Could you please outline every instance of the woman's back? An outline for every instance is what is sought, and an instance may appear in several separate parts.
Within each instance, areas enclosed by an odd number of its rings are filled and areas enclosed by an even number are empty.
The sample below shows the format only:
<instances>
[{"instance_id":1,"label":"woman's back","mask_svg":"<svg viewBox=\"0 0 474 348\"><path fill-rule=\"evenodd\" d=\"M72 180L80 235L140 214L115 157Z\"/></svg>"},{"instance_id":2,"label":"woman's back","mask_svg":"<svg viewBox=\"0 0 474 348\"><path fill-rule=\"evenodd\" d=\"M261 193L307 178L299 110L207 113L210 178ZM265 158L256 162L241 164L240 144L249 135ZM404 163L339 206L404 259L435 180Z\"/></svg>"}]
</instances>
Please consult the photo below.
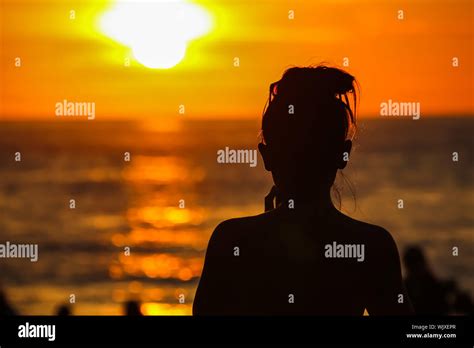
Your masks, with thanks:
<instances>
[{"instance_id":1,"label":"woman's back","mask_svg":"<svg viewBox=\"0 0 474 348\"><path fill-rule=\"evenodd\" d=\"M334 208L319 214L299 213L297 209L280 208L258 216L228 220L219 225L212 236L206 257L204 272L197 292L193 310L195 314L252 315L362 315L366 308L370 314L396 314L409 313L409 306L403 290L398 253L390 234L382 228L357 221L345 216Z\"/></svg>"}]
</instances>

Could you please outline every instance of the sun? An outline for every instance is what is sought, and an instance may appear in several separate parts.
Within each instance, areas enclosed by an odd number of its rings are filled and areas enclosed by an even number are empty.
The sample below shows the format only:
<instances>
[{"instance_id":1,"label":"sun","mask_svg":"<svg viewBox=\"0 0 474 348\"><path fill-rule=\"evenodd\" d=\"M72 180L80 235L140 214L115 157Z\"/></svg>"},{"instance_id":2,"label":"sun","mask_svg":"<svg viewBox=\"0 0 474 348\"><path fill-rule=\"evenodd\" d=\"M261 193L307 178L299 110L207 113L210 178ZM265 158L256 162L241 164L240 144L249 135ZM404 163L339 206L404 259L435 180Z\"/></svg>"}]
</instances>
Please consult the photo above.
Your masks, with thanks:
<instances>
[{"instance_id":1,"label":"sun","mask_svg":"<svg viewBox=\"0 0 474 348\"><path fill-rule=\"evenodd\" d=\"M211 19L209 13L203 8L185 1L177 0L122 0L115 3L112 8L103 14L99 22L100 29L109 37L131 48L134 58L141 64L149 68L158 69L168 69L177 65L185 56L188 42L196 38L204 35L211 30Z\"/></svg>"}]
</instances>

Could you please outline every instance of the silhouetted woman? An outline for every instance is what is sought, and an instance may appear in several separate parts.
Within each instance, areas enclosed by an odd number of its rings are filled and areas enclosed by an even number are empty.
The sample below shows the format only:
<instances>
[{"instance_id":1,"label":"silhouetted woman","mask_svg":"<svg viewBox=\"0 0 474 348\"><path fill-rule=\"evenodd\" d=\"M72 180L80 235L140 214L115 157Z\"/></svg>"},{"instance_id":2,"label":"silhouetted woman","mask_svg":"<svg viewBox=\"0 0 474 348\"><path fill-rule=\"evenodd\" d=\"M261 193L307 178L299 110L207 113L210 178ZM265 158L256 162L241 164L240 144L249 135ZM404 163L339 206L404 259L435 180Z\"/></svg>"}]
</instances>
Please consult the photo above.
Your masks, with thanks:
<instances>
[{"instance_id":1,"label":"silhouetted woman","mask_svg":"<svg viewBox=\"0 0 474 348\"><path fill-rule=\"evenodd\" d=\"M381 227L355 220L343 214L333 206L330 193L337 171L345 168L352 145L351 139L355 131L356 85L354 77L341 70L324 66L291 68L285 72L281 80L270 85L270 95L262 123L262 142L259 147L266 169L272 173L275 186L271 193L278 193L278 206L260 215L228 220L218 225L209 242L203 271L193 304L193 314L200 315L362 315L365 309L372 315L388 315L411 314L411 307L403 286L398 251L391 234ZM351 107L348 96L353 93L353 107ZM266 200L267 209L272 200L270 195Z\"/></svg>"}]
</instances>

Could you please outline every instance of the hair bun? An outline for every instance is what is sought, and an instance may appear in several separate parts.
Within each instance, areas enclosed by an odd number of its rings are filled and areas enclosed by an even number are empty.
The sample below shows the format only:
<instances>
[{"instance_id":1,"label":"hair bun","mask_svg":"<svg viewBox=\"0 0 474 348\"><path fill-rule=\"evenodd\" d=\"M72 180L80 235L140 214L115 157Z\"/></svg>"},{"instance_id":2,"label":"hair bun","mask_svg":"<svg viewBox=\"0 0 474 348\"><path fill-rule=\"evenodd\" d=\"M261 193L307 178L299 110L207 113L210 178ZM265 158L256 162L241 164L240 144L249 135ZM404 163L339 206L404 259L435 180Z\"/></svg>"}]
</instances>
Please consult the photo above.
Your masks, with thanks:
<instances>
[{"instance_id":1,"label":"hair bun","mask_svg":"<svg viewBox=\"0 0 474 348\"><path fill-rule=\"evenodd\" d=\"M282 94L289 96L295 94L296 90L300 94L309 95L313 98L322 100L327 99L331 96L335 98L350 92L354 92L355 88L354 84L355 80L353 76L346 72L337 68L328 67L323 65L315 67L291 68L286 71L283 78L275 84L274 90L271 92L275 95Z\"/></svg>"},{"instance_id":2,"label":"hair bun","mask_svg":"<svg viewBox=\"0 0 474 348\"><path fill-rule=\"evenodd\" d=\"M319 67L313 68L313 70L315 77L313 80L317 85L318 89L324 90L333 95L340 95L355 91L354 90L354 77L348 73L342 70L335 68L323 66L317 66Z\"/></svg>"},{"instance_id":3,"label":"hair bun","mask_svg":"<svg viewBox=\"0 0 474 348\"><path fill-rule=\"evenodd\" d=\"M304 110L299 120L305 119L309 122L314 122L314 116L319 114L318 120L328 124L332 122L340 123L341 133L352 140L355 133L356 121L357 95L358 86L354 76L340 69L323 65L306 67L294 67L286 70L281 79L270 86L270 95L264 110L263 125L262 127L264 138L268 139L272 138L270 128L273 120L280 120L283 124L288 121L288 104L299 104L299 110ZM352 106L347 95L352 92ZM282 130L288 126L281 126ZM276 115L282 115L281 119Z\"/></svg>"}]
</instances>

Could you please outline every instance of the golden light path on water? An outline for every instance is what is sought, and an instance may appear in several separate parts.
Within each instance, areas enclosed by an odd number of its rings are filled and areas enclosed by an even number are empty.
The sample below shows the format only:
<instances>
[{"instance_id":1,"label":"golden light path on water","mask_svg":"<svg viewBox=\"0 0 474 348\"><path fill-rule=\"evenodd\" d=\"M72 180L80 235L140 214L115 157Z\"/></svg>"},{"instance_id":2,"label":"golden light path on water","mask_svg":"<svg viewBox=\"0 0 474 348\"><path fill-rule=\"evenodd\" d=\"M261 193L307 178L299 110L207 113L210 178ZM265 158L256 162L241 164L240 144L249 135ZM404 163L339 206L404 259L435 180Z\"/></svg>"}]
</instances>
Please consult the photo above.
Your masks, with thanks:
<instances>
[{"instance_id":1,"label":"golden light path on water","mask_svg":"<svg viewBox=\"0 0 474 348\"><path fill-rule=\"evenodd\" d=\"M203 264L203 259L201 255L178 250L202 250L206 247L208 235L204 235L199 227L205 219L205 212L203 208L180 208L178 204L181 198L172 188L182 183L190 184L201 181L204 177L204 172L198 169L188 168L184 162L177 157L165 156L147 156L141 155L135 157L129 166L123 171L123 179L130 188L131 200L126 216L130 230L126 233L122 232L113 234L111 241L113 245L122 249L129 246L132 250L145 247L148 252L119 253L117 257L109 266L109 276L116 281L131 279L149 279L150 281L131 280L127 289L115 289L113 296L115 302L123 302L131 298L137 298L141 303L141 309L144 315L190 315L194 287L189 281L199 278ZM159 193L154 192L156 187L165 188ZM175 247L178 251L161 251ZM168 202L175 202L174 207Z\"/></svg>"}]
</instances>

